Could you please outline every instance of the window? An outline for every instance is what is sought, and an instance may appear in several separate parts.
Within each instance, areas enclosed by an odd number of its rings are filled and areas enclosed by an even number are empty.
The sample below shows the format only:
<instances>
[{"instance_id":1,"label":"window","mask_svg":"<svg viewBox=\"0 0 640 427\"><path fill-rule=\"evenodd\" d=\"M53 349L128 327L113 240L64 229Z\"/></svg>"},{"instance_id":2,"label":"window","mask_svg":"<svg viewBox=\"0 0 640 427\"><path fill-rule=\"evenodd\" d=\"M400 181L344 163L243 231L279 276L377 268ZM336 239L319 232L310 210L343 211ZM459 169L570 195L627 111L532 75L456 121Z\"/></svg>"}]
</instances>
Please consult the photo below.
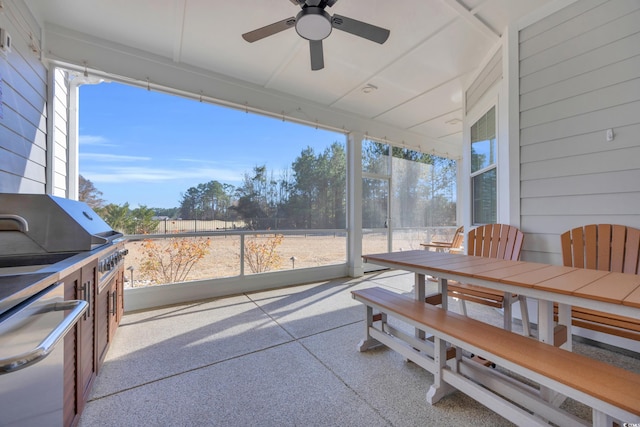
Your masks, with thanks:
<instances>
[{"instance_id":1,"label":"window","mask_svg":"<svg viewBox=\"0 0 640 427\"><path fill-rule=\"evenodd\" d=\"M475 123L471 126L471 176L472 206L472 221L474 225L493 223L497 222L497 169L496 161L497 157L496 146L496 110L494 106Z\"/></svg>"}]
</instances>

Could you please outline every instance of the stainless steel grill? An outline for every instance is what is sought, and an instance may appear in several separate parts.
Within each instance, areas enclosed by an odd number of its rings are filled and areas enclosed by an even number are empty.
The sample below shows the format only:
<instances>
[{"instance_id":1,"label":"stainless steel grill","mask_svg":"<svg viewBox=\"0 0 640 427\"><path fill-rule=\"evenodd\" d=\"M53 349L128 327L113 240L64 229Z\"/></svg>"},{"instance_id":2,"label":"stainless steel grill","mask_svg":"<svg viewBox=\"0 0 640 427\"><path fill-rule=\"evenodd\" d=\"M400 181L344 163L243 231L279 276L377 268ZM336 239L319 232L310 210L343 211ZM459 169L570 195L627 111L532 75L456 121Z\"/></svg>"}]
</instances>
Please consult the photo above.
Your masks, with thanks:
<instances>
[{"instance_id":1,"label":"stainless steel grill","mask_svg":"<svg viewBox=\"0 0 640 427\"><path fill-rule=\"evenodd\" d=\"M3 420L12 425L61 425L63 418L64 337L82 316L95 312L92 308L95 293L87 292L83 299L65 300L65 285L57 274L61 271L73 270L76 263L98 260L99 279L108 280L108 274L120 267L125 254L123 234L114 231L85 203L47 195L17 194L0 194L0 344L0 410ZM21 406L24 401L30 404L26 407Z\"/></svg>"},{"instance_id":2,"label":"stainless steel grill","mask_svg":"<svg viewBox=\"0 0 640 427\"><path fill-rule=\"evenodd\" d=\"M112 230L108 224L103 220L85 203L48 195L24 194L0 194L0 234L3 244L0 250L0 257L8 258L15 257L41 256L45 254L64 253L73 253L92 250L109 243L123 235Z\"/></svg>"}]
</instances>

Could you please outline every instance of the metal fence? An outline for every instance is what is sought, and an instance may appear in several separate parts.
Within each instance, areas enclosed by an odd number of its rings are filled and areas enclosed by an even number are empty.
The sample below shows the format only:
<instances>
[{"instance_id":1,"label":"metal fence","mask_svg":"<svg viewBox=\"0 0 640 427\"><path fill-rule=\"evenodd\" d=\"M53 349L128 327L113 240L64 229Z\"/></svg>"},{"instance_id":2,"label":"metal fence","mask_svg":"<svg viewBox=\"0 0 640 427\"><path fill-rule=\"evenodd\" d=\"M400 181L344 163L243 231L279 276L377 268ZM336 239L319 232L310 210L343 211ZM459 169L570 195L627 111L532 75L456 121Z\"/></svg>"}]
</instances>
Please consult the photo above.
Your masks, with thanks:
<instances>
[{"instance_id":1,"label":"metal fence","mask_svg":"<svg viewBox=\"0 0 640 427\"><path fill-rule=\"evenodd\" d=\"M245 225L244 221L201 220L192 220L170 219L162 219L158 221L158 225L155 234L168 234L191 233L214 231L221 231L240 230L244 229Z\"/></svg>"}]
</instances>

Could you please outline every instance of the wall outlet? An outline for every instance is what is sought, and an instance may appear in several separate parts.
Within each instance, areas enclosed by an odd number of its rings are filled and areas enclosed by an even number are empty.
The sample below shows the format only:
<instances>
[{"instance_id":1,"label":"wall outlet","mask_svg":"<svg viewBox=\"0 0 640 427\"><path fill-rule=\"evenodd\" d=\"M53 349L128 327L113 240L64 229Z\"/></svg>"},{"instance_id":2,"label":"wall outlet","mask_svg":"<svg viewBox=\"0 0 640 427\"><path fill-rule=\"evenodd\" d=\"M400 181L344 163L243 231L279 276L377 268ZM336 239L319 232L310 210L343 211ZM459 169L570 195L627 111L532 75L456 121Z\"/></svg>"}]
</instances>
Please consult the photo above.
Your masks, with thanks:
<instances>
[{"instance_id":1,"label":"wall outlet","mask_svg":"<svg viewBox=\"0 0 640 427\"><path fill-rule=\"evenodd\" d=\"M4 28L0 28L0 49L4 52L10 52L11 50L11 37L8 33Z\"/></svg>"},{"instance_id":2,"label":"wall outlet","mask_svg":"<svg viewBox=\"0 0 640 427\"><path fill-rule=\"evenodd\" d=\"M614 140L614 134L613 129L607 129L606 132L606 141L609 142L610 142Z\"/></svg>"}]
</instances>

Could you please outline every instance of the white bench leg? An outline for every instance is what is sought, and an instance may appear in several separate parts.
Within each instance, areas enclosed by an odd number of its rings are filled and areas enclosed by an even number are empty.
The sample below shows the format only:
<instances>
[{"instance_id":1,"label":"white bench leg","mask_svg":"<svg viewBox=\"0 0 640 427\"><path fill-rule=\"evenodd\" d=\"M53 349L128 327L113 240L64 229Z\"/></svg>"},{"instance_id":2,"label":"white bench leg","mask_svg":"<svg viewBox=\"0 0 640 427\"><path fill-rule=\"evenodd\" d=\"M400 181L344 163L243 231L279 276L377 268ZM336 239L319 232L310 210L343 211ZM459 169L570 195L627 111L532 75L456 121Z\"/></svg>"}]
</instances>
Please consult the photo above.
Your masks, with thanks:
<instances>
[{"instance_id":1,"label":"white bench leg","mask_svg":"<svg viewBox=\"0 0 640 427\"><path fill-rule=\"evenodd\" d=\"M457 390L452 386L444 382L442 378L442 370L447 369L446 346L446 342L437 337L434 337L434 353L435 371L433 372L434 378L434 382L428 390L426 397L427 402L432 405L439 401L443 397Z\"/></svg>"},{"instance_id":2,"label":"white bench leg","mask_svg":"<svg viewBox=\"0 0 640 427\"><path fill-rule=\"evenodd\" d=\"M366 311L365 328L365 338L357 345L357 349L359 352L363 352L375 347L382 345L381 343L370 336L369 329L373 324L373 308L369 306L365 306ZM383 321L386 321L386 315L383 314Z\"/></svg>"},{"instance_id":3,"label":"white bench leg","mask_svg":"<svg viewBox=\"0 0 640 427\"><path fill-rule=\"evenodd\" d=\"M614 421L612 417L600 411L593 409L592 414L592 421L594 427L611 427Z\"/></svg>"},{"instance_id":4,"label":"white bench leg","mask_svg":"<svg viewBox=\"0 0 640 427\"><path fill-rule=\"evenodd\" d=\"M462 315L467 316L467 312L465 300L464 300L460 298L459 300L458 298L460 311Z\"/></svg>"}]
</instances>

